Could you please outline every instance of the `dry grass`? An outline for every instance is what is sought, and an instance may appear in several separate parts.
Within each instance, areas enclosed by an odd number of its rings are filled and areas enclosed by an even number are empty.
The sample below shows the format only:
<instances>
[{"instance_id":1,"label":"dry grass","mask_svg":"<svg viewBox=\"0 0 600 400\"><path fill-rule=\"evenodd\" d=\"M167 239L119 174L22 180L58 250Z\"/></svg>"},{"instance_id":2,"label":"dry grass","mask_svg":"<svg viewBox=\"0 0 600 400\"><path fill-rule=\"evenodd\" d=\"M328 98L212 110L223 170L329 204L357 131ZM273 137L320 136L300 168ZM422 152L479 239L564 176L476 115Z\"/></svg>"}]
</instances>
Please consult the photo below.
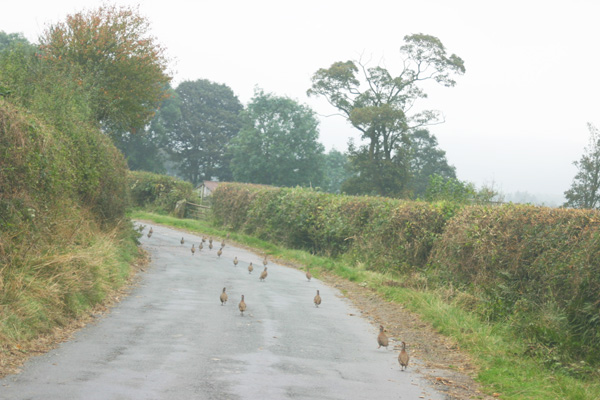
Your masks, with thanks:
<instances>
[{"instance_id":1,"label":"dry grass","mask_svg":"<svg viewBox=\"0 0 600 400\"><path fill-rule=\"evenodd\" d=\"M96 313L115 299L116 294L131 277L131 265L138 251L132 236L124 223L106 231L99 229L95 224L78 219L71 219L56 227L50 239L37 238L36 245L27 241L12 244L13 253L3 259L8 261L0 270L0 363L0 376L15 371L24 356L37 353L67 334L90 319L90 313Z\"/></svg>"}]
</instances>

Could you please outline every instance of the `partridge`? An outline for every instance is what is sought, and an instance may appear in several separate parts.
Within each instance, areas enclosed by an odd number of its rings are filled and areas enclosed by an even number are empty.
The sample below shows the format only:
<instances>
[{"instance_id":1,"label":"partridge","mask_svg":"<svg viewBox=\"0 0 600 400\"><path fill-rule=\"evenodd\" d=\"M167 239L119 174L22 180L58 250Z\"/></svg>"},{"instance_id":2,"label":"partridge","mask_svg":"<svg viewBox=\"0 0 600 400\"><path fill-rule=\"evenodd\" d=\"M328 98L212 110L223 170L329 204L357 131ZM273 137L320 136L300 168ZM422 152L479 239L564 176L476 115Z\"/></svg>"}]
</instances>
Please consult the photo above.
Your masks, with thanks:
<instances>
[{"instance_id":1,"label":"partridge","mask_svg":"<svg viewBox=\"0 0 600 400\"><path fill-rule=\"evenodd\" d=\"M267 271L267 267L265 267L263 271L262 271L260 276L259 279L260 281L264 281L268 274Z\"/></svg>"},{"instance_id":2,"label":"partridge","mask_svg":"<svg viewBox=\"0 0 600 400\"><path fill-rule=\"evenodd\" d=\"M249 274L251 274L254 268L252 263L251 261L248 267Z\"/></svg>"},{"instance_id":3,"label":"partridge","mask_svg":"<svg viewBox=\"0 0 600 400\"><path fill-rule=\"evenodd\" d=\"M315 297L314 298L314 303L316 307L320 307L319 306L321 303L321 297L318 289Z\"/></svg>"},{"instance_id":4,"label":"partridge","mask_svg":"<svg viewBox=\"0 0 600 400\"><path fill-rule=\"evenodd\" d=\"M238 261L238 260L237 256L236 256L233 261L235 267L236 265L237 267Z\"/></svg>"},{"instance_id":5,"label":"partridge","mask_svg":"<svg viewBox=\"0 0 600 400\"><path fill-rule=\"evenodd\" d=\"M306 277L308 281L310 281L312 277L312 275L307 267Z\"/></svg>"},{"instance_id":6,"label":"partridge","mask_svg":"<svg viewBox=\"0 0 600 400\"><path fill-rule=\"evenodd\" d=\"M184 238L182 237L180 241L180 242L183 246L184 242Z\"/></svg>"},{"instance_id":7,"label":"partridge","mask_svg":"<svg viewBox=\"0 0 600 400\"><path fill-rule=\"evenodd\" d=\"M377 339L379 346L378 348L382 347L382 346L387 348L389 343L388 338L384 332L384 328L381 324L380 327L380 332Z\"/></svg>"},{"instance_id":8,"label":"partridge","mask_svg":"<svg viewBox=\"0 0 600 400\"><path fill-rule=\"evenodd\" d=\"M409 361L409 356L407 352L406 351L406 343L402 341L402 348L400 353L398 357L398 361L401 367L401 370L405 370L408 365Z\"/></svg>"},{"instance_id":9,"label":"partridge","mask_svg":"<svg viewBox=\"0 0 600 400\"><path fill-rule=\"evenodd\" d=\"M222 248L220 248L217 253L217 254L219 258L222 254Z\"/></svg>"},{"instance_id":10,"label":"partridge","mask_svg":"<svg viewBox=\"0 0 600 400\"><path fill-rule=\"evenodd\" d=\"M223 288L223 290L220 296L220 300L222 305L223 305L227 302L228 298L228 295L226 293L226 288Z\"/></svg>"},{"instance_id":11,"label":"partridge","mask_svg":"<svg viewBox=\"0 0 600 400\"><path fill-rule=\"evenodd\" d=\"M196 245L192 244L191 251L192 255L196 254L195 253L195 246Z\"/></svg>"},{"instance_id":12,"label":"partridge","mask_svg":"<svg viewBox=\"0 0 600 400\"><path fill-rule=\"evenodd\" d=\"M238 306L238 307L240 311L242 316L245 314L243 314L246 310L247 306L244 300L244 295L241 295L241 300Z\"/></svg>"}]
</instances>

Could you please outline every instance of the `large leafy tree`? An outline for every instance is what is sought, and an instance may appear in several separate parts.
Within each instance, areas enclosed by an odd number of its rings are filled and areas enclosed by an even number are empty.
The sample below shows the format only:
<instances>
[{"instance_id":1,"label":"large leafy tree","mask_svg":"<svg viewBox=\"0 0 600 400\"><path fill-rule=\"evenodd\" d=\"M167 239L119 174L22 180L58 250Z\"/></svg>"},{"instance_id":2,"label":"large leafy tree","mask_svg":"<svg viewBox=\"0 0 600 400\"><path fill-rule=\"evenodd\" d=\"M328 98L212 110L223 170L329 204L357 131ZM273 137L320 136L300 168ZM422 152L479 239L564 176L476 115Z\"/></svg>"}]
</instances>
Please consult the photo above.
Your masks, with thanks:
<instances>
[{"instance_id":1,"label":"large leafy tree","mask_svg":"<svg viewBox=\"0 0 600 400\"><path fill-rule=\"evenodd\" d=\"M427 189L430 182L430 178L435 175L446 180L456 178L456 174L455 167L449 165L446 158L445 151L439 148L437 140L435 136L425 129L420 129L410 133L408 146L404 151L409 160L409 169L410 177L408 183L408 188L414 197L423 197Z\"/></svg>"},{"instance_id":2,"label":"large leafy tree","mask_svg":"<svg viewBox=\"0 0 600 400\"><path fill-rule=\"evenodd\" d=\"M237 135L241 127L241 120L240 113L244 108L232 90L228 86L201 79L194 81L184 81L175 89L175 97L168 102L160 111L152 125L155 133L164 137L165 146L172 159L178 166L178 171L181 176L195 184L205 180L231 180L231 173L229 167L229 156L226 150L231 139Z\"/></svg>"},{"instance_id":3,"label":"large leafy tree","mask_svg":"<svg viewBox=\"0 0 600 400\"><path fill-rule=\"evenodd\" d=\"M565 206L577 208L597 208L600 204L600 131L592 124L588 122L588 127L590 134L589 143L585 150L580 160L572 163L577 167L578 171L572 183L571 188L564 192L566 199Z\"/></svg>"},{"instance_id":4,"label":"large leafy tree","mask_svg":"<svg viewBox=\"0 0 600 400\"><path fill-rule=\"evenodd\" d=\"M342 185L342 183L353 176L349 168L349 160L348 155L332 148L328 153L325 154L325 182L324 187L327 192L334 193L340 193Z\"/></svg>"},{"instance_id":5,"label":"large leafy tree","mask_svg":"<svg viewBox=\"0 0 600 400\"><path fill-rule=\"evenodd\" d=\"M231 167L236 181L283 186L319 186L323 180L323 145L318 142L318 121L313 110L289 98L276 96L257 89L245 112L245 126L231 144L232 161Z\"/></svg>"},{"instance_id":6,"label":"large leafy tree","mask_svg":"<svg viewBox=\"0 0 600 400\"><path fill-rule=\"evenodd\" d=\"M167 73L167 60L164 50L149 33L149 23L135 8L106 5L91 11L81 12L67 16L66 21L52 25L42 34L40 41L42 56L59 67L70 70L75 73L77 82L89 91L93 111L96 120L101 123L104 129L116 134L138 130L148 123L165 97L170 78Z\"/></svg>"},{"instance_id":7,"label":"large leafy tree","mask_svg":"<svg viewBox=\"0 0 600 400\"><path fill-rule=\"evenodd\" d=\"M336 62L328 68L319 69L312 77L312 85L307 94L315 96L322 96L362 134L362 139L367 142L362 146L350 146L351 161L357 174L346 186L355 191L385 195L400 196L407 192L406 183L409 177L407 160L403 151L399 151L403 144L408 142L407 136L411 131L430 125L442 122L443 118L439 112L430 110L414 111L417 101L427 96L422 87L422 82L433 81L448 87L455 86L454 76L465 73L464 61L454 54L448 55L445 48L439 39L433 36L422 34L404 36L405 44L400 48L403 61L399 74L394 75L386 68L379 66L369 67L360 61Z\"/></svg>"},{"instance_id":8,"label":"large leafy tree","mask_svg":"<svg viewBox=\"0 0 600 400\"><path fill-rule=\"evenodd\" d=\"M14 45L19 44L27 46L31 46L29 42L21 33L7 33L3 31L0 31L0 52L4 51Z\"/></svg>"},{"instance_id":9,"label":"large leafy tree","mask_svg":"<svg viewBox=\"0 0 600 400\"><path fill-rule=\"evenodd\" d=\"M0 30L0 97L6 97L13 94L18 85L15 80L23 80L24 75L32 75L34 71L27 71L31 68L27 64L32 65L34 62L33 57L36 47L28 42L28 40L18 33L7 33ZM36 67L40 64L36 62Z\"/></svg>"}]
</instances>

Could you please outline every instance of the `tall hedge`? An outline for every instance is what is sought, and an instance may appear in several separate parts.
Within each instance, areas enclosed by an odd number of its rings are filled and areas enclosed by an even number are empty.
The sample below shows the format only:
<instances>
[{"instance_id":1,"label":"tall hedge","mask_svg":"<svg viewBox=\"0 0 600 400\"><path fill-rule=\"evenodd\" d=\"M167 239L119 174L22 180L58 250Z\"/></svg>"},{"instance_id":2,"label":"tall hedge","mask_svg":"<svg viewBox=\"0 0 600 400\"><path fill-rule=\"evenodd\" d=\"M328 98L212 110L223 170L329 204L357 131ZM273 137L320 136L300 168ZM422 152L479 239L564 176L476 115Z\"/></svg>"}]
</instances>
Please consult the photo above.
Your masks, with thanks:
<instances>
[{"instance_id":1,"label":"tall hedge","mask_svg":"<svg viewBox=\"0 0 600 400\"><path fill-rule=\"evenodd\" d=\"M289 246L327 255L336 255L351 252L356 259L366 263L369 269L382 270L405 269L409 266L424 267L435 240L442 232L447 219L454 214L454 207L443 203L435 204L420 202L411 202L385 198L341 196L299 188L278 188L266 186L229 183L219 185L213 196L213 212L218 223Z\"/></svg>"},{"instance_id":2,"label":"tall hedge","mask_svg":"<svg viewBox=\"0 0 600 400\"><path fill-rule=\"evenodd\" d=\"M100 130L83 123L69 131L62 130L39 114L0 99L0 352L10 343L22 343L69 321L73 316L99 302L113 289L123 284L130 268L119 259L116 243L124 247L127 242L132 255L135 250L133 236L127 234L127 225L122 223L128 205L125 162L122 156Z\"/></svg>"},{"instance_id":3,"label":"tall hedge","mask_svg":"<svg viewBox=\"0 0 600 400\"><path fill-rule=\"evenodd\" d=\"M122 156L106 136L97 129L83 124L76 129L67 131L59 130L39 118L5 101L0 98L0 221L5 222L1 230L8 229L19 221L43 222L43 218L56 208L81 207L91 210L100 223L109 223L117 221L123 217L128 203L126 179L126 165Z\"/></svg>"},{"instance_id":4,"label":"tall hedge","mask_svg":"<svg viewBox=\"0 0 600 400\"><path fill-rule=\"evenodd\" d=\"M600 363L600 212L591 210L555 209L550 208L511 204L500 207L475 206L466 208L449 222L444 233L436 245L431 257L431 264L455 284L464 287L481 300L476 309L486 317L493 320L509 320L524 335L539 345L554 348L554 352L593 363Z\"/></svg>"},{"instance_id":5,"label":"tall hedge","mask_svg":"<svg viewBox=\"0 0 600 400\"><path fill-rule=\"evenodd\" d=\"M188 182L166 175L158 174L142 171L130 171L128 174L128 184L131 194L132 206L139 207L151 211L165 213L172 213L178 201L185 200L195 202L198 196L194 193L192 184Z\"/></svg>"}]
</instances>

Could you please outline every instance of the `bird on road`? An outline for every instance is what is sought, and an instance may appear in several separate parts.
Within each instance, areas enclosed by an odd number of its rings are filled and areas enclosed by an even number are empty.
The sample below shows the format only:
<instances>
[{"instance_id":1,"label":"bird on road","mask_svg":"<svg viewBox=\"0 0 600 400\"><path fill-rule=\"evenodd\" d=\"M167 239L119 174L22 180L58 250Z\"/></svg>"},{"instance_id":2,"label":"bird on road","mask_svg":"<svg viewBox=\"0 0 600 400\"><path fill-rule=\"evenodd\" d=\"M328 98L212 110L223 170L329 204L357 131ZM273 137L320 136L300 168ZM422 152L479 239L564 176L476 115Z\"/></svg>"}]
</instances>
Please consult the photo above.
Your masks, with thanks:
<instances>
[{"instance_id":1,"label":"bird on road","mask_svg":"<svg viewBox=\"0 0 600 400\"><path fill-rule=\"evenodd\" d=\"M310 272L308 266L307 268L306 277L308 281L310 281L312 277L312 274Z\"/></svg>"},{"instance_id":2,"label":"bird on road","mask_svg":"<svg viewBox=\"0 0 600 400\"><path fill-rule=\"evenodd\" d=\"M145 226L146 225L141 225L138 227L138 231L141 232L144 230Z\"/></svg>"},{"instance_id":3,"label":"bird on road","mask_svg":"<svg viewBox=\"0 0 600 400\"><path fill-rule=\"evenodd\" d=\"M211 250L212 250L213 247L212 242L209 242L209 247L208 245L210 251Z\"/></svg>"},{"instance_id":4,"label":"bird on road","mask_svg":"<svg viewBox=\"0 0 600 400\"><path fill-rule=\"evenodd\" d=\"M247 306L244 300L244 295L241 295L241 300L238 306L238 307L240 311L242 316L245 314L243 314L246 310Z\"/></svg>"},{"instance_id":5,"label":"bird on road","mask_svg":"<svg viewBox=\"0 0 600 400\"><path fill-rule=\"evenodd\" d=\"M221 247L225 247L225 240L223 240L221 244Z\"/></svg>"},{"instance_id":6,"label":"bird on road","mask_svg":"<svg viewBox=\"0 0 600 400\"><path fill-rule=\"evenodd\" d=\"M222 254L222 249L224 248L220 248L217 253L217 254L219 258Z\"/></svg>"},{"instance_id":7,"label":"bird on road","mask_svg":"<svg viewBox=\"0 0 600 400\"><path fill-rule=\"evenodd\" d=\"M263 264L265 267L268 263L267 259L267 255L266 254L263 260Z\"/></svg>"},{"instance_id":8,"label":"bird on road","mask_svg":"<svg viewBox=\"0 0 600 400\"><path fill-rule=\"evenodd\" d=\"M260 281L264 281L268 274L267 271L267 267L265 267L263 271L262 271L260 276L259 279Z\"/></svg>"},{"instance_id":9,"label":"bird on road","mask_svg":"<svg viewBox=\"0 0 600 400\"><path fill-rule=\"evenodd\" d=\"M387 348L389 343L388 338L384 332L384 328L381 324L380 327L380 332L377 339L379 346L378 348L382 347L382 346Z\"/></svg>"},{"instance_id":10,"label":"bird on road","mask_svg":"<svg viewBox=\"0 0 600 400\"><path fill-rule=\"evenodd\" d=\"M148 239L149 238L152 236L152 232L150 230L147 235Z\"/></svg>"},{"instance_id":11,"label":"bird on road","mask_svg":"<svg viewBox=\"0 0 600 400\"><path fill-rule=\"evenodd\" d=\"M193 245L192 243L191 251L192 255L194 255L196 250L195 247L194 243Z\"/></svg>"},{"instance_id":12,"label":"bird on road","mask_svg":"<svg viewBox=\"0 0 600 400\"><path fill-rule=\"evenodd\" d=\"M254 268L252 263L251 261L248 267L249 274L251 274Z\"/></svg>"},{"instance_id":13,"label":"bird on road","mask_svg":"<svg viewBox=\"0 0 600 400\"><path fill-rule=\"evenodd\" d=\"M220 296L220 299L222 306L227 302L228 298L228 296L226 292L226 288L223 288L223 290Z\"/></svg>"},{"instance_id":14,"label":"bird on road","mask_svg":"<svg viewBox=\"0 0 600 400\"><path fill-rule=\"evenodd\" d=\"M180 241L180 242L183 246L184 242L184 238L182 237Z\"/></svg>"},{"instance_id":15,"label":"bird on road","mask_svg":"<svg viewBox=\"0 0 600 400\"><path fill-rule=\"evenodd\" d=\"M314 298L314 303L316 307L320 307L319 306L321 303L321 297L318 289L315 297Z\"/></svg>"},{"instance_id":16,"label":"bird on road","mask_svg":"<svg viewBox=\"0 0 600 400\"><path fill-rule=\"evenodd\" d=\"M154 233L153 232L153 228L151 227L149 231L150 234Z\"/></svg>"},{"instance_id":17,"label":"bird on road","mask_svg":"<svg viewBox=\"0 0 600 400\"><path fill-rule=\"evenodd\" d=\"M212 244L213 240L212 237L209 237L209 244L213 245Z\"/></svg>"},{"instance_id":18,"label":"bird on road","mask_svg":"<svg viewBox=\"0 0 600 400\"><path fill-rule=\"evenodd\" d=\"M206 238L204 235L201 240L202 243L206 242Z\"/></svg>"},{"instance_id":19,"label":"bird on road","mask_svg":"<svg viewBox=\"0 0 600 400\"><path fill-rule=\"evenodd\" d=\"M402 348L400 354L399 352L398 360L402 370L406 369L408 365L409 361L409 356L407 352L406 351L406 343L402 341Z\"/></svg>"},{"instance_id":20,"label":"bird on road","mask_svg":"<svg viewBox=\"0 0 600 400\"><path fill-rule=\"evenodd\" d=\"M201 251L203 249L203 245L201 241L198 247L199 250Z\"/></svg>"},{"instance_id":21,"label":"bird on road","mask_svg":"<svg viewBox=\"0 0 600 400\"><path fill-rule=\"evenodd\" d=\"M238 260L237 256L236 256L233 261L235 267L236 265L237 267L238 261Z\"/></svg>"}]
</instances>

